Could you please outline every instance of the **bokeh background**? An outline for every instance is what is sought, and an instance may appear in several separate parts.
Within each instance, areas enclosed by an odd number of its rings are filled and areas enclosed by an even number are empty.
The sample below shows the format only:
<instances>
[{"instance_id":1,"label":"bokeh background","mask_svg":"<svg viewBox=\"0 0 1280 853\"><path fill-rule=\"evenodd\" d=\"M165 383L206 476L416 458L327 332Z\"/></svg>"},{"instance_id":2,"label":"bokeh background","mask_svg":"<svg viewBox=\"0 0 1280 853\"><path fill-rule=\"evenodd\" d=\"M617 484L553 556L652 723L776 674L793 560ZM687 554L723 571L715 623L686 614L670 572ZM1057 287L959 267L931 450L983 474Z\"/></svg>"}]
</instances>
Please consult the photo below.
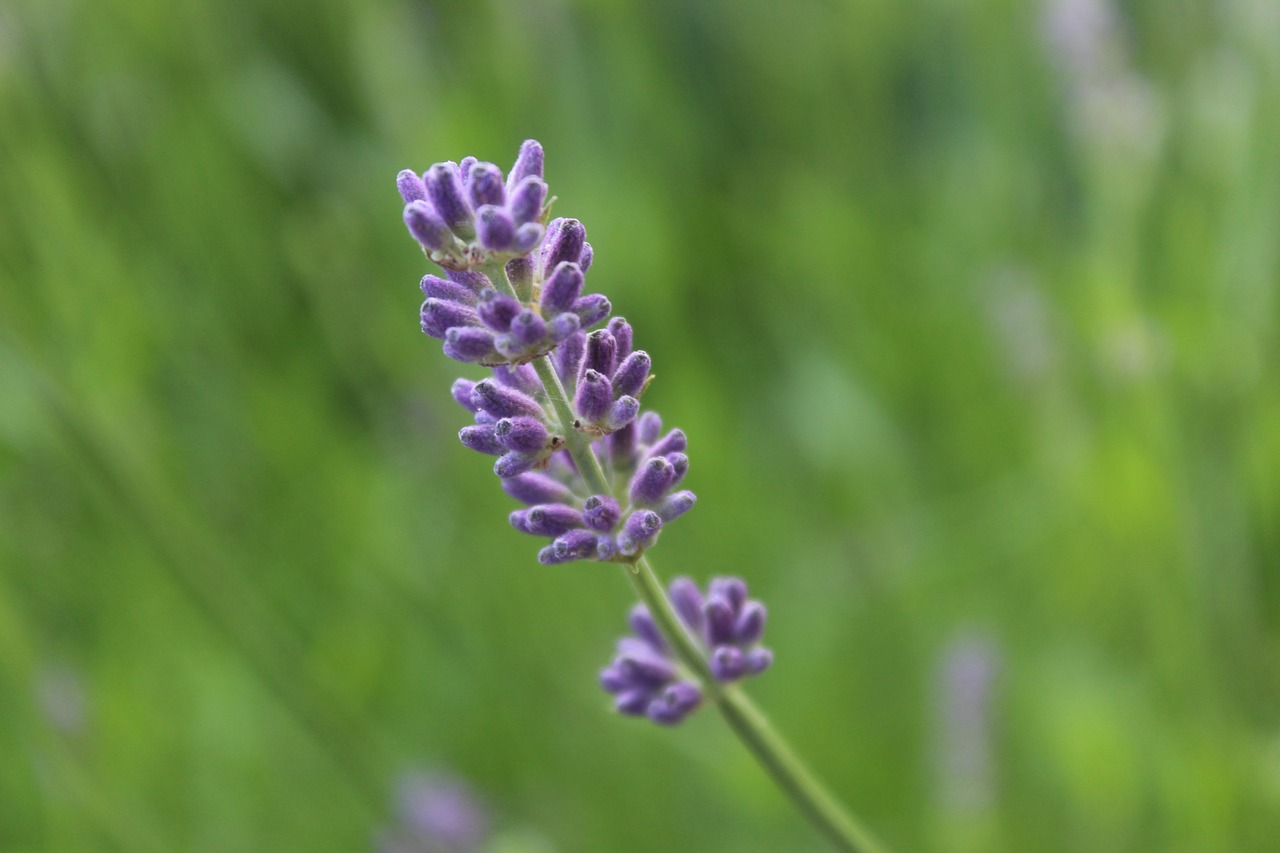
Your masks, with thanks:
<instances>
[{"instance_id":1,"label":"bokeh background","mask_svg":"<svg viewBox=\"0 0 1280 853\"><path fill-rule=\"evenodd\" d=\"M454 773L483 799L509 851L824 851L712 712L671 731L612 715L595 679L624 623L631 588L612 566L538 567L535 542L513 531L489 463L454 440L467 417L447 396L459 368L418 332L418 279L429 268L401 224L395 172L472 154L507 166L524 137L541 139L558 213L583 219L597 255L588 281L633 322L658 376L645 401L690 434L695 511L665 533L653 561L663 575L741 573L770 608L775 667L749 690L842 798L899 851L1255 851L1280 849L1280 7L1270 0L702 2L303 0L239 3L156 0L3 0L0 22L0 849L7 851L361 851L392 820L397 779L416 768Z\"/></svg>"}]
</instances>

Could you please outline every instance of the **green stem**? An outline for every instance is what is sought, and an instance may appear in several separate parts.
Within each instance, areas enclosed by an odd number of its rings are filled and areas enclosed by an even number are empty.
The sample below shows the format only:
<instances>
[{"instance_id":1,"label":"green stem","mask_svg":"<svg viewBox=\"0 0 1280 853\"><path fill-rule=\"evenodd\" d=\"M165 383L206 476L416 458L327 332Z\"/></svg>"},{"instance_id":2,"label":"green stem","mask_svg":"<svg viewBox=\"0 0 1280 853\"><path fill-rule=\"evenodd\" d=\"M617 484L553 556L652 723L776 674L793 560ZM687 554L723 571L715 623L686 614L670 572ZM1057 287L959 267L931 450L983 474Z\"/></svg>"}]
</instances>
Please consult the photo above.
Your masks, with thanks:
<instances>
[{"instance_id":1,"label":"green stem","mask_svg":"<svg viewBox=\"0 0 1280 853\"><path fill-rule=\"evenodd\" d=\"M885 853L885 849L851 817L794 752L744 692L734 686L723 686L714 678L704 649L678 616L667 593L646 558L642 556L623 567L636 592L648 608L662 634L683 665L695 674L737 736L801 813L842 853ZM542 356L533 362L566 441L566 446L587 486L596 494L611 494L612 490L591 444L591 439L574 428L574 416L568 396L549 358ZM484 270L494 283L515 294L502 266Z\"/></svg>"}]
</instances>

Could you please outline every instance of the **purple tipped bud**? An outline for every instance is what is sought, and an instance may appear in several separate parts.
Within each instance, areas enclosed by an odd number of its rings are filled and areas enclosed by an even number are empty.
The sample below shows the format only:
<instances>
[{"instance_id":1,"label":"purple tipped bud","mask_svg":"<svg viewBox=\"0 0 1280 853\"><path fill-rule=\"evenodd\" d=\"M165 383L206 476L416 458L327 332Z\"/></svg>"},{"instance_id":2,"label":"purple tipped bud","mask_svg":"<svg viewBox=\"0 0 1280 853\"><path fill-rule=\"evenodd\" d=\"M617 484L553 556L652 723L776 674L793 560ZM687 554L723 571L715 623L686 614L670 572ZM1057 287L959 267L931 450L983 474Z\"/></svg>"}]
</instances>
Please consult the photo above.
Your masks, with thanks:
<instances>
[{"instance_id":1,"label":"purple tipped bud","mask_svg":"<svg viewBox=\"0 0 1280 853\"><path fill-rule=\"evenodd\" d=\"M636 604L629 613L628 622L631 628L638 637L646 642L656 650L662 653L668 647L646 605L642 604Z\"/></svg>"},{"instance_id":2,"label":"purple tipped bud","mask_svg":"<svg viewBox=\"0 0 1280 853\"><path fill-rule=\"evenodd\" d=\"M556 538L552 544L553 551L558 559L570 560L577 559L585 559L594 555L596 550L597 535L587 530L572 530Z\"/></svg>"},{"instance_id":3,"label":"purple tipped bud","mask_svg":"<svg viewBox=\"0 0 1280 853\"><path fill-rule=\"evenodd\" d=\"M619 713L632 716L639 716L644 714L651 703L649 690L643 687L639 687L617 694L614 706Z\"/></svg>"},{"instance_id":4,"label":"purple tipped bud","mask_svg":"<svg viewBox=\"0 0 1280 853\"><path fill-rule=\"evenodd\" d=\"M732 646L720 646L715 648L710 657L710 665L713 676L719 681L726 682L737 680L745 674L746 668L744 657L740 650Z\"/></svg>"},{"instance_id":5,"label":"purple tipped bud","mask_svg":"<svg viewBox=\"0 0 1280 853\"><path fill-rule=\"evenodd\" d=\"M591 244L584 242L582 250L579 255L578 262L584 273L590 268L593 260L593 250Z\"/></svg>"},{"instance_id":6,"label":"purple tipped bud","mask_svg":"<svg viewBox=\"0 0 1280 853\"><path fill-rule=\"evenodd\" d=\"M612 665L600 671L599 682L604 689L611 693L619 693L628 689L631 684L631 679L620 667Z\"/></svg>"},{"instance_id":7,"label":"purple tipped bud","mask_svg":"<svg viewBox=\"0 0 1280 853\"><path fill-rule=\"evenodd\" d=\"M494 286L486 275L478 271L472 270L446 270L447 278L466 287L477 295Z\"/></svg>"},{"instance_id":8,"label":"purple tipped bud","mask_svg":"<svg viewBox=\"0 0 1280 853\"><path fill-rule=\"evenodd\" d=\"M535 395L542 390L542 386L533 367L527 365L501 365L494 367L494 378L504 385L513 388L531 396Z\"/></svg>"},{"instance_id":9,"label":"purple tipped bud","mask_svg":"<svg viewBox=\"0 0 1280 853\"><path fill-rule=\"evenodd\" d=\"M616 545L612 536L606 535L602 535L597 538L596 553L598 560L610 560L616 553Z\"/></svg>"},{"instance_id":10,"label":"purple tipped bud","mask_svg":"<svg viewBox=\"0 0 1280 853\"><path fill-rule=\"evenodd\" d=\"M633 683L641 683L656 687L664 684L675 677L676 671L670 661L657 650L632 638L624 638L619 644L619 657L614 661L624 673L628 675Z\"/></svg>"},{"instance_id":11,"label":"purple tipped bud","mask_svg":"<svg viewBox=\"0 0 1280 853\"><path fill-rule=\"evenodd\" d=\"M648 411L639 417L637 423L637 438L640 443L646 445L651 445L655 443L661 433L662 425L661 419L656 412Z\"/></svg>"},{"instance_id":12,"label":"purple tipped bud","mask_svg":"<svg viewBox=\"0 0 1280 853\"><path fill-rule=\"evenodd\" d=\"M524 503L532 505L548 503L569 503L575 500L573 493L568 487L544 474L536 473L526 473L503 480L502 486L508 495Z\"/></svg>"},{"instance_id":13,"label":"purple tipped bud","mask_svg":"<svg viewBox=\"0 0 1280 853\"><path fill-rule=\"evenodd\" d=\"M739 614L734 627L735 641L741 645L751 645L759 640L763 631L767 613L764 605L757 601L748 601L743 606Z\"/></svg>"},{"instance_id":14,"label":"purple tipped bud","mask_svg":"<svg viewBox=\"0 0 1280 853\"><path fill-rule=\"evenodd\" d=\"M674 473L669 462L663 456L647 460L631 479L629 491L631 502L636 505L645 506L658 503L668 489Z\"/></svg>"},{"instance_id":15,"label":"purple tipped bud","mask_svg":"<svg viewBox=\"0 0 1280 853\"><path fill-rule=\"evenodd\" d=\"M450 328L457 327L475 326L479 324L479 317L476 310L456 302L428 297L421 307L421 327L423 332L433 337L443 339Z\"/></svg>"},{"instance_id":16,"label":"purple tipped bud","mask_svg":"<svg viewBox=\"0 0 1280 853\"><path fill-rule=\"evenodd\" d=\"M545 504L535 506L527 510L526 521L529 532L545 536L559 536L571 530L584 527L581 512L566 504Z\"/></svg>"},{"instance_id":17,"label":"purple tipped bud","mask_svg":"<svg viewBox=\"0 0 1280 853\"><path fill-rule=\"evenodd\" d=\"M518 359L526 355L526 347L518 341L509 333L501 333L495 336L494 345L496 350L504 357L508 359Z\"/></svg>"},{"instance_id":18,"label":"purple tipped bud","mask_svg":"<svg viewBox=\"0 0 1280 853\"><path fill-rule=\"evenodd\" d=\"M545 449L549 436L548 430L540 419L525 416L510 418L503 418L494 425L494 434L501 447L507 450L530 454L537 453Z\"/></svg>"},{"instance_id":19,"label":"purple tipped bud","mask_svg":"<svg viewBox=\"0 0 1280 853\"><path fill-rule=\"evenodd\" d=\"M585 229L577 219L557 219L549 226L547 238L542 250L542 270L545 278L559 263L564 261L579 262L585 237Z\"/></svg>"},{"instance_id":20,"label":"purple tipped bud","mask_svg":"<svg viewBox=\"0 0 1280 853\"><path fill-rule=\"evenodd\" d=\"M615 393L622 395L637 396L645 386L651 367L651 359L645 351L636 351L625 357L614 373L612 379Z\"/></svg>"},{"instance_id":21,"label":"purple tipped bud","mask_svg":"<svg viewBox=\"0 0 1280 853\"><path fill-rule=\"evenodd\" d=\"M433 250L443 250L452 244L454 238L445 223L429 202L422 200L415 200L404 207L404 221L411 235L422 245Z\"/></svg>"},{"instance_id":22,"label":"purple tipped bud","mask_svg":"<svg viewBox=\"0 0 1280 853\"><path fill-rule=\"evenodd\" d=\"M536 140L528 139L523 142L508 178L508 188L515 187L530 177L542 178L544 165L544 153L542 147Z\"/></svg>"},{"instance_id":23,"label":"purple tipped bud","mask_svg":"<svg viewBox=\"0 0 1280 853\"><path fill-rule=\"evenodd\" d=\"M617 538L618 550L626 556L633 556L641 549L647 547L655 540L661 529L662 521L657 514L649 510L641 510L632 514L627 520L622 531Z\"/></svg>"},{"instance_id":24,"label":"purple tipped bud","mask_svg":"<svg viewBox=\"0 0 1280 853\"><path fill-rule=\"evenodd\" d=\"M588 526L599 531L607 532L612 530L621 516L621 509L616 499L606 495L595 495L587 498L583 505L583 518Z\"/></svg>"},{"instance_id":25,"label":"purple tipped bud","mask_svg":"<svg viewBox=\"0 0 1280 853\"><path fill-rule=\"evenodd\" d=\"M607 439L609 458L614 467L619 470L628 470L634 465L635 443L635 426L634 422L614 431Z\"/></svg>"},{"instance_id":26,"label":"purple tipped bud","mask_svg":"<svg viewBox=\"0 0 1280 853\"><path fill-rule=\"evenodd\" d=\"M496 332L509 332L511 322L522 309L521 303L510 295L490 289L482 293L476 308L478 318Z\"/></svg>"},{"instance_id":27,"label":"purple tipped bud","mask_svg":"<svg viewBox=\"0 0 1280 853\"><path fill-rule=\"evenodd\" d=\"M506 387L491 379L486 378L473 386L473 402L477 408L499 418L525 415L539 419L543 414L541 406L532 398L514 389Z\"/></svg>"},{"instance_id":28,"label":"purple tipped bud","mask_svg":"<svg viewBox=\"0 0 1280 853\"><path fill-rule=\"evenodd\" d=\"M472 394L474 386L474 382L464 378L460 378L455 381L451 387L451 395L456 402L473 414L477 411L477 407L473 400Z\"/></svg>"},{"instance_id":29,"label":"purple tipped bud","mask_svg":"<svg viewBox=\"0 0 1280 853\"><path fill-rule=\"evenodd\" d=\"M490 455L502 455L506 450L496 439L494 426L485 424L464 427L459 432L459 440L466 448Z\"/></svg>"},{"instance_id":30,"label":"purple tipped bud","mask_svg":"<svg viewBox=\"0 0 1280 853\"><path fill-rule=\"evenodd\" d=\"M570 310L580 295L584 281L582 271L577 264L569 262L561 262L544 282L542 287L541 306L544 313L549 317Z\"/></svg>"},{"instance_id":31,"label":"purple tipped bud","mask_svg":"<svg viewBox=\"0 0 1280 853\"><path fill-rule=\"evenodd\" d=\"M672 466L673 476L668 488L673 488L682 481L689 468L689 460L686 454L680 453L672 453L665 457Z\"/></svg>"},{"instance_id":32,"label":"purple tipped bud","mask_svg":"<svg viewBox=\"0 0 1280 853\"><path fill-rule=\"evenodd\" d=\"M694 632L700 632L704 623L703 608L704 601L698 586L690 579L686 577L677 577L669 584L669 590L674 607L683 622Z\"/></svg>"},{"instance_id":33,"label":"purple tipped bud","mask_svg":"<svg viewBox=\"0 0 1280 853\"><path fill-rule=\"evenodd\" d=\"M527 524L527 510L516 510L509 513L508 519L513 528L520 532L530 534Z\"/></svg>"},{"instance_id":34,"label":"purple tipped bud","mask_svg":"<svg viewBox=\"0 0 1280 853\"><path fill-rule=\"evenodd\" d=\"M544 228L540 223L530 222L518 226L516 230L512 251L523 254L529 252L536 247L543 237Z\"/></svg>"},{"instance_id":35,"label":"purple tipped bud","mask_svg":"<svg viewBox=\"0 0 1280 853\"><path fill-rule=\"evenodd\" d=\"M612 400L612 390L608 378L594 370L586 370L578 384L574 398L574 408L580 418L589 423L594 423L601 420L608 414Z\"/></svg>"},{"instance_id":36,"label":"purple tipped bud","mask_svg":"<svg viewBox=\"0 0 1280 853\"><path fill-rule=\"evenodd\" d=\"M537 555L538 562L543 565L557 565L572 561L577 558L569 556L562 557L557 555L553 545L548 545L540 550ZM639 688L642 692L645 688Z\"/></svg>"},{"instance_id":37,"label":"purple tipped bud","mask_svg":"<svg viewBox=\"0 0 1280 853\"><path fill-rule=\"evenodd\" d=\"M454 326L446 332L443 350L448 357L467 363L479 363L490 360L495 356L494 332L480 327L460 327Z\"/></svg>"},{"instance_id":38,"label":"purple tipped bud","mask_svg":"<svg viewBox=\"0 0 1280 853\"><path fill-rule=\"evenodd\" d=\"M678 428L672 430L659 441L651 442L651 446L648 451L648 456L664 456L674 453L687 451L687 438L684 432Z\"/></svg>"},{"instance_id":39,"label":"purple tipped bud","mask_svg":"<svg viewBox=\"0 0 1280 853\"><path fill-rule=\"evenodd\" d=\"M687 512L696 503L696 496L692 491L684 490L672 494L663 499L655 508L664 522L668 522Z\"/></svg>"},{"instance_id":40,"label":"purple tipped bud","mask_svg":"<svg viewBox=\"0 0 1280 853\"><path fill-rule=\"evenodd\" d=\"M472 234L472 212L464 197L462 183L457 166L450 162L434 164L423 176L427 194L432 204L445 224L462 238L469 239Z\"/></svg>"},{"instance_id":41,"label":"purple tipped bud","mask_svg":"<svg viewBox=\"0 0 1280 853\"><path fill-rule=\"evenodd\" d=\"M532 287L533 277L533 265L529 257L516 257L506 263L505 270L510 282L518 292L526 292Z\"/></svg>"},{"instance_id":42,"label":"purple tipped bud","mask_svg":"<svg viewBox=\"0 0 1280 853\"><path fill-rule=\"evenodd\" d=\"M421 279L420 288L426 297L461 303L467 305L474 305L476 301L476 295L471 289L460 283L432 275L426 275Z\"/></svg>"},{"instance_id":43,"label":"purple tipped bud","mask_svg":"<svg viewBox=\"0 0 1280 853\"><path fill-rule=\"evenodd\" d=\"M512 451L504 454L495 462L494 473L499 477L504 479L528 472L538 463L537 455L525 454Z\"/></svg>"},{"instance_id":44,"label":"purple tipped bud","mask_svg":"<svg viewBox=\"0 0 1280 853\"><path fill-rule=\"evenodd\" d=\"M742 579L735 577L718 577L712 579L708 586L708 596L720 596L727 600L735 613L741 609L747 600L748 591L746 583Z\"/></svg>"},{"instance_id":45,"label":"purple tipped bud","mask_svg":"<svg viewBox=\"0 0 1280 853\"><path fill-rule=\"evenodd\" d=\"M425 185L415 172L408 170L403 170L397 176L397 188L406 204L420 200L427 200L427 195Z\"/></svg>"},{"instance_id":46,"label":"purple tipped bud","mask_svg":"<svg viewBox=\"0 0 1280 853\"><path fill-rule=\"evenodd\" d=\"M579 318L583 327L589 327L599 322L609 315L611 308L609 300L601 294L590 294L575 301L571 309Z\"/></svg>"},{"instance_id":47,"label":"purple tipped bud","mask_svg":"<svg viewBox=\"0 0 1280 853\"><path fill-rule=\"evenodd\" d=\"M524 309L511 320L510 333L513 338L523 346L527 348L539 343L544 339L547 331L547 325L540 316L530 309Z\"/></svg>"},{"instance_id":48,"label":"purple tipped bud","mask_svg":"<svg viewBox=\"0 0 1280 853\"><path fill-rule=\"evenodd\" d=\"M477 162L470 168L466 181L467 198L475 209L485 205L503 206L505 202L505 188L501 170L495 164L484 162Z\"/></svg>"},{"instance_id":49,"label":"purple tipped bud","mask_svg":"<svg viewBox=\"0 0 1280 853\"><path fill-rule=\"evenodd\" d=\"M604 419L604 426L611 431L615 431L631 423L639 413L640 403L632 396L622 396L611 405L608 413Z\"/></svg>"},{"instance_id":50,"label":"purple tipped bud","mask_svg":"<svg viewBox=\"0 0 1280 853\"><path fill-rule=\"evenodd\" d=\"M555 316L548 326L551 338L554 342L559 343L573 336L580 328L580 321L576 314L565 313Z\"/></svg>"},{"instance_id":51,"label":"purple tipped bud","mask_svg":"<svg viewBox=\"0 0 1280 853\"><path fill-rule=\"evenodd\" d=\"M675 725L682 721L701 702L701 691L690 682L678 682L666 688L660 697L650 702L645 713L654 722L663 725Z\"/></svg>"},{"instance_id":52,"label":"purple tipped bud","mask_svg":"<svg viewBox=\"0 0 1280 853\"><path fill-rule=\"evenodd\" d=\"M516 226L510 215L503 208L489 204L479 206L476 216L476 226L477 236L482 246L491 251L506 251L512 248L515 242L515 234Z\"/></svg>"},{"instance_id":53,"label":"purple tipped bud","mask_svg":"<svg viewBox=\"0 0 1280 853\"><path fill-rule=\"evenodd\" d=\"M558 374L562 382L570 383L576 380L585 350L586 335L582 333L570 333L557 347L553 355L553 360ZM554 337L556 321L552 321L552 332Z\"/></svg>"},{"instance_id":54,"label":"purple tipped bud","mask_svg":"<svg viewBox=\"0 0 1280 853\"><path fill-rule=\"evenodd\" d=\"M616 364L616 343L611 334L606 330L601 329L590 333L587 337L587 346L583 366L584 370L589 369L594 370L608 377L613 375Z\"/></svg>"},{"instance_id":55,"label":"purple tipped bud","mask_svg":"<svg viewBox=\"0 0 1280 853\"><path fill-rule=\"evenodd\" d=\"M707 625L707 637L712 645L720 645L732 642L735 617L733 609L728 600L720 596L710 595L703 607Z\"/></svg>"},{"instance_id":56,"label":"purple tipped bud","mask_svg":"<svg viewBox=\"0 0 1280 853\"><path fill-rule=\"evenodd\" d=\"M747 674L756 675L764 671L772 664L774 657L773 653L769 648L760 647L749 651L746 655L745 662Z\"/></svg>"},{"instance_id":57,"label":"purple tipped bud","mask_svg":"<svg viewBox=\"0 0 1280 853\"><path fill-rule=\"evenodd\" d=\"M621 361L627 358L632 352L633 330L630 324L623 317L614 317L609 322L606 328L614 337L617 344L617 358Z\"/></svg>"},{"instance_id":58,"label":"purple tipped bud","mask_svg":"<svg viewBox=\"0 0 1280 853\"><path fill-rule=\"evenodd\" d=\"M547 193L547 184L537 176L530 175L513 188L509 195L508 209L513 220L518 225L536 221L540 215Z\"/></svg>"},{"instance_id":59,"label":"purple tipped bud","mask_svg":"<svg viewBox=\"0 0 1280 853\"><path fill-rule=\"evenodd\" d=\"M457 172L460 180L464 186L469 174L470 170L478 161L476 157L468 155L461 160L457 167Z\"/></svg>"}]
</instances>

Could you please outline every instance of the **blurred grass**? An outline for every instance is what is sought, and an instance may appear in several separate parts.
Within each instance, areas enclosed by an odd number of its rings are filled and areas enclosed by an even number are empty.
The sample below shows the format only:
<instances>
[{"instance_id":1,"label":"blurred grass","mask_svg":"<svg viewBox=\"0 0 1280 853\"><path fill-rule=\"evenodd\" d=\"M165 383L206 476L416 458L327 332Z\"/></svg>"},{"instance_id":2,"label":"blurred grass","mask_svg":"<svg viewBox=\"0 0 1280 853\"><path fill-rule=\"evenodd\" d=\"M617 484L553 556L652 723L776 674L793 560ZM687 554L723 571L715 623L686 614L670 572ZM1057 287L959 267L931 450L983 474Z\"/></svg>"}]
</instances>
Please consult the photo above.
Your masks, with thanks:
<instances>
[{"instance_id":1,"label":"blurred grass","mask_svg":"<svg viewBox=\"0 0 1280 853\"><path fill-rule=\"evenodd\" d=\"M691 435L698 510L666 533L653 560L667 574L742 573L769 607L779 665L751 691L847 801L900 850L1228 851L1280 849L1280 399L1277 300L1280 211L1280 22L1269 2L1127 3L1119 10L1125 67L1149 96L1088 124L1044 36L1045 6L1007 3L544 3L269 2L239 5L16 0L0 7L0 713L0 850L363 850L387 814L391 780L408 765L450 765L486 793L506 824L534 826L560 850L821 850L710 713L671 733L610 716L594 679L623 623L628 589L611 569L538 569L484 463L452 440L464 419L445 392L457 370L416 329L416 280L426 269L399 222L393 174L470 153L505 164L525 136L543 141L558 212L583 219L598 254L590 278L635 325L658 375L646 401ZM989 802L966 813L939 796L935 669L949 643L975 626L998 643Z\"/></svg>"}]
</instances>

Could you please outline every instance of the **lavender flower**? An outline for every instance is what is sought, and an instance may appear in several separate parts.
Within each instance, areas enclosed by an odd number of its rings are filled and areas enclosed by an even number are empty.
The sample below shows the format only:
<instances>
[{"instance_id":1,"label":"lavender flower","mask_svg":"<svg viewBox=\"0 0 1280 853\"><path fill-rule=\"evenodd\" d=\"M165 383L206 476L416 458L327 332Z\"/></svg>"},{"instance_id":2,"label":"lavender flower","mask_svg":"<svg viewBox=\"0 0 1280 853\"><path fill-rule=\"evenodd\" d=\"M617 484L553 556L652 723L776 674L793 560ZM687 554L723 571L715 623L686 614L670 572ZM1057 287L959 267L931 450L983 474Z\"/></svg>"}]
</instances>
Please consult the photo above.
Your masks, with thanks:
<instances>
[{"instance_id":1,"label":"lavender flower","mask_svg":"<svg viewBox=\"0 0 1280 853\"><path fill-rule=\"evenodd\" d=\"M547 225L547 187L542 178L543 151L535 140L525 141L507 178L496 165L467 157L460 164L437 163L420 176L408 169L397 175L397 188L405 204L404 223L429 259L444 267L446 278L428 275L420 283L427 298L421 309L421 330L444 341L444 353L459 361L489 365L525 363L546 354L571 335L606 319L612 307L602 294L582 295L584 274L594 255L579 221L559 218ZM521 298L504 293L497 277L507 277Z\"/></svg>"},{"instance_id":2,"label":"lavender flower","mask_svg":"<svg viewBox=\"0 0 1280 853\"><path fill-rule=\"evenodd\" d=\"M494 468L508 493L528 506L509 515L518 531L550 540L537 556L544 565L581 560L632 561L655 543L664 526L694 506L695 494L679 488L689 464L685 434L677 429L662 435L661 420L652 412L641 413L640 399L650 383L651 357L633 346L633 328L618 316L604 328L586 332L611 314L610 302L602 294L583 294L585 274L595 256L582 224L573 218L554 219L544 229L546 186L542 181L543 153L539 143L528 140L506 180L497 166L468 157L459 164L438 163L422 176L406 170L396 178L410 232L446 274L422 277L421 330L444 341L444 352L456 360L493 367L493 376L478 381L459 379L452 388L453 398L475 418L458 433L463 446L496 457ZM607 470L613 495L589 486L567 449L571 441L583 442ZM548 355L562 387L546 388L531 362ZM563 394L571 416L564 419L553 403ZM537 231L532 242L519 236Z\"/></svg>"},{"instance_id":3,"label":"lavender flower","mask_svg":"<svg viewBox=\"0 0 1280 853\"><path fill-rule=\"evenodd\" d=\"M397 785L395 826L383 833L379 839L378 848L383 853L478 853L489 835L488 820L485 810L464 783L450 776L438 773L412 773L403 777Z\"/></svg>"},{"instance_id":4,"label":"lavender flower","mask_svg":"<svg viewBox=\"0 0 1280 853\"><path fill-rule=\"evenodd\" d=\"M677 578L668 586L673 605L682 623L705 647L709 654L712 676L725 684L762 673L773 662L772 652L759 644L767 612L760 602L748 599L745 581L731 576L711 579L705 598L692 579ZM644 715L662 725L676 724L697 708L703 696L695 681L685 678L646 605L638 604L630 612L629 623L635 635L620 639L614 661L601 672L600 681L605 690L615 696L615 708L624 715Z\"/></svg>"}]
</instances>

